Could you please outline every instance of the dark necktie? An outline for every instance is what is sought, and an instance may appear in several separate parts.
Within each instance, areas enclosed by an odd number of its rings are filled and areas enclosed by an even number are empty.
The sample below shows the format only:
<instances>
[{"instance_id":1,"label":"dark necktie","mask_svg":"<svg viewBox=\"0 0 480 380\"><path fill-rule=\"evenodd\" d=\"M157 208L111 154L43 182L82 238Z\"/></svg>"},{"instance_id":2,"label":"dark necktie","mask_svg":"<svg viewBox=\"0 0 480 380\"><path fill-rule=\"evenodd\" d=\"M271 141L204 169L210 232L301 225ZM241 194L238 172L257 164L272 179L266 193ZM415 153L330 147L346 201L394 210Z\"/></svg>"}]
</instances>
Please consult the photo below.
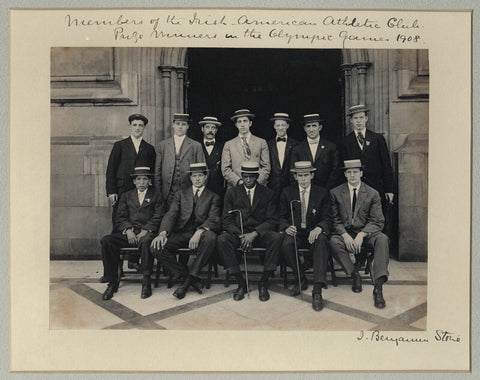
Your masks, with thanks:
<instances>
[{"instance_id":1,"label":"dark necktie","mask_svg":"<svg viewBox=\"0 0 480 380\"><path fill-rule=\"evenodd\" d=\"M357 139L359 143L360 144L362 149L363 149L365 141L365 139L362 133L359 132L357 135Z\"/></svg>"},{"instance_id":2,"label":"dark necktie","mask_svg":"<svg viewBox=\"0 0 480 380\"><path fill-rule=\"evenodd\" d=\"M251 205L252 205L251 192L251 190L247 190L247 195Z\"/></svg>"},{"instance_id":3,"label":"dark necktie","mask_svg":"<svg viewBox=\"0 0 480 380\"><path fill-rule=\"evenodd\" d=\"M251 151L249 145L246 140L246 137L242 137L243 149L245 158L248 160L251 158Z\"/></svg>"},{"instance_id":4,"label":"dark necktie","mask_svg":"<svg viewBox=\"0 0 480 380\"><path fill-rule=\"evenodd\" d=\"M354 212L357 199L356 190L358 189L354 188L353 191L352 208L352 220L353 218Z\"/></svg>"},{"instance_id":5,"label":"dark necktie","mask_svg":"<svg viewBox=\"0 0 480 380\"><path fill-rule=\"evenodd\" d=\"M286 138L284 137L277 137L276 142L286 142Z\"/></svg>"},{"instance_id":6,"label":"dark necktie","mask_svg":"<svg viewBox=\"0 0 480 380\"><path fill-rule=\"evenodd\" d=\"M197 189L194 195L194 208L196 205L198 200L199 194L198 196L199 192L200 189Z\"/></svg>"},{"instance_id":7,"label":"dark necktie","mask_svg":"<svg viewBox=\"0 0 480 380\"><path fill-rule=\"evenodd\" d=\"M206 141L205 144L206 147L210 146L214 146L215 142L216 141Z\"/></svg>"}]
</instances>

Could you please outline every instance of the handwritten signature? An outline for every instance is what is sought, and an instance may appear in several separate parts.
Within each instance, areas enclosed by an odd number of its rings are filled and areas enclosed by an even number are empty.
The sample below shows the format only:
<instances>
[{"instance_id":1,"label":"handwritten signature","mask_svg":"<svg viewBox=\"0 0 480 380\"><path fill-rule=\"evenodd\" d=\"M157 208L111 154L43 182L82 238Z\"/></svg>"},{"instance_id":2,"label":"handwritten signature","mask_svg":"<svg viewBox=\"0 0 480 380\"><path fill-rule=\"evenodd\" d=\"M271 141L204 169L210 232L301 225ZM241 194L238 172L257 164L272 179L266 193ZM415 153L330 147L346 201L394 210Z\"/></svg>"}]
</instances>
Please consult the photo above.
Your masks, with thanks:
<instances>
[{"instance_id":1,"label":"handwritten signature","mask_svg":"<svg viewBox=\"0 0 480 380\"><path fill-rule=\"evenodd\" d=\"M384 342L393 342L397 347L401 343L429 343L429 338L417 337L408 337L400 335L396 336L392 335L388 335L378 330L369 331L365 331L361 330L359 335L356 339L359 341ZM452 332L437 329L435 332L434 339L435 341L444 342L452 342L459 343L461 340L459 336Z\"/></svg>"}]
</instances>

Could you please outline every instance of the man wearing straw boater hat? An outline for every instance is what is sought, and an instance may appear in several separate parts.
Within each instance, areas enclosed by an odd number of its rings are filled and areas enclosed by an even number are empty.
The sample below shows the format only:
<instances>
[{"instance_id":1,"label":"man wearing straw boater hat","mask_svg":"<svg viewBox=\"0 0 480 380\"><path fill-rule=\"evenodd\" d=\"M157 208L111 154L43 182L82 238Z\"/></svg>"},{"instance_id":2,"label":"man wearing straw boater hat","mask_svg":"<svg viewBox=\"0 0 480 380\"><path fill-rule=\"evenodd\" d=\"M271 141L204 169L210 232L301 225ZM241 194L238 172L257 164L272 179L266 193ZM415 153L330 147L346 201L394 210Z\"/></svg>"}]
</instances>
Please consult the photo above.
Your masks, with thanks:
<instances>
[{"instance_id":1,"label":"man wearing straw boater hat","mask_svg":"<svg viewBox=\"0 0 480 380\"><path fill-rule=\"evenodd\" d=\"M150 167L137 167L131 175L136 188L125 192L120 199L114 231L111 235L104 236L101 241L105 275L108 285L106 290L103 294L103 300L110 300L117 291L119 283L118 271L120 248L131 247L138 247L140 251L144 269L142 287L141 298L148 297L148 287L153 266L153 260L149 252L149 247L158 230L162 218L164 214L164 201L159 193L155 191L151 184L152 173Z\"/></svg>"},{"instance_id":2,"label":"man wearing straw boater hat","mask_svg":"<svg viewBox=\"0 0 480 380\"><path fill-rule=\"evenodd\" d=\"M316 170L313 183L324 187L329 190L337 185L341 182L339 178L339 154L335 144L323 138L320 133L323 127L324 120L320 118L319 114L309 114L303 116L304 131L308 137L293 148L290 162L290 166L293 167L295 161L310 161Z\"/></svg>"},{"instance_id":3,"label":"man wearing straw boater hat","mask_svg":"<svg viewBox=\"0 0 480 380\"><path fill-rule=\"evenodd\" d=\"M222 200L225 192L225 182L221 170L221 158L224 143L215 138L218 130L222 125L215 116L205 116L199 123L203 136L201 143L206 160L206 163L209 170L208 180L206 185L208 189L219 195Z\"/></svg>"},{"instance_id":4,"label":"man wearing straw boater hat","mask_svg":"<svg viewBox=\"0 0 480 380\"><path fill-rule=\"evenodd\" d=\"M344 161L344 172L347 182L335 188L330 191L333 220L333 230L330 242L331 252L344 269L345 273L353 277L352 291L357 293L362 291L362 281L357 269L350 258L350 254L359 254L363 244L373 249L374 253L372 276L374 283L373 295L375 308L384 308L386 304L384 299L382 286L388 279L389 244L388 237L381 232L384 225L384 217L382 211L380 196L376 190L366 184L361 180L363 172L362 162L358 159Z\"/></svg>"},{"instance_id":5,"label":"man wearing straw boater hat","mask_svg":"<svg viewBox=\"0 0 480 380\"><path fill-rule=\"evenodd\" d=\"M366 128L369 109L363 104L351 106L346 116L349 116L353 131L344 138L341 147L342 156L343 160L361 159L363 166L363 174L362 181L378 191L382 201L382 208L385 216L388 203L392 203L394 198L394 177L388 149L384 136L382 134L374 132Z\"/></svg>"},{"instance_id":6,"label":"man wearing straw boater hat","mask_svg":"<svg viewBox=\"0 0 480 380\"><path fill-rule=\"evenodd\" d=\"M115 142L109 157L106 173L106 193L112 206L112 225L115 226L115 222L119 200L124 192L134 189L135 187L130 176L136 166L147 166L154 169L156 155L155 148L143 139L144 130L148 123L148 119L143 114L133 114L128 117L130 136L126 139ZM132 258L129 258L129 267L134 267L140 270L139 263ZM105 275L101 278L101 282L106 282Z\"/></svg>"},{"instance_id":7,"label":"man wearing straw boater hat","mask_svg":"<svg viewBox=\"0 0 480 380\"><path fill-rule=\"evenodd\" d=\"M217 240L217 251L228 271L235 276L239 284L233 296L234 301L243 300L245 292L249 291L248 284L248 274L246 262L246 257L253 247L266 247L263 275L258 285L260 301L267 301L270 297L268 290L268 278L276 269L279 248L281 243L281 237L278 232L274 232L277 226L277 212L272 190L260 185L257 181L260 171L258 162L243 162L240 169L243 182L238 186L228 189L225 196L222 223L223 231ZM243 253L246 276L242 275L236 255L236 250L239 246Z\"/></svg>"},{"instance_id":8,"label":"man wearing straw boater hat","mask_svg":"<svg viewBox=\"0 0 480 380\"><path fill-rule=\"evenodd\" d=\"M186 136L187 131L189 127L189 114L175 113L173 116L173 122L172 126L173 132L173 136L160 142L157 153L155 168L155 174L154 181L156 189L162 194L167 203L168 208L173 200L174 194L182 188L189 186L189 174L188 172L190 163L198 163L205 162L205 157L200 143Z\"/></svg>"},{"instance_id":9,"label":"man wearing straw boater hat","mask_svg":"<svg viewBox=\"0 0 480 380\"><path fill-rule=\"evenodd\" d=\"M189 168L188 173L190 174L191 186L176 193L169 209L162 220L159 230L159 234L151 243L151 253L160 260L163 266L179 278L185 278L183 284L172 294L179 299L184 298L191 285L198 293L202 293L203 283L199 277L200 271L208 262L215 248L216 242L216 234L221 228L221 202L219 196L206 188L208 169L205 163L192 163ZM195 258L189 267L176 260L176 251L180 248L186 246L195 252Z\"/></svg>"},{"instance_id":10,"label":"man wearing straw boater hat","mask_svg":"<svg viewBox=\"0 0 480 380\"><path fill-rule=\"evenodd\" d=\"M328 238L330 234L332 221L331 215L330 196L326 188L311 184L316 170L309 161L297 161L291 170L297 183L283 189L280 197L279 210L279 231L285 233L281 249L281 254L288 266L292 268L296 278L295 284L290 292L290 296L296 296L308 287L304 266L298 259L297 248L310 248L312 256L314 281L312 295L312 306L315 311L323 310L322 288L327 285L328 247Z\"/></svg>"},{"instance_id":11,"label":"man wearing straw boater hat","mask_svg":"<svg viewBox=\"0 0 480 380\"><path fill-rule=\"evenodd\" d=\"M276 136L267 142L269 150L271 170L268 180L268 187L273 190L277 198L279 197L282 189L290 184L291 180L291 176L289 172L290 166L290 158L292 149L298 142L287 135L287 131L291 122L290 116L286 113L275 113L270 120L273 121L273 126L276 132Z\"/></svg>"},{"instance_id":12,"label":"man wearing straw boater hat","mask_svg":"<svg viewBox=\"0 0 480 380\"><path fill-rule=\"evenodd\" d=\"M250 130L254 116L248 109L241 109L236 111L231 118L239 132L238 136L231 140L225 143L222 154L221 166L223 175L227 183L228 188L234 187L244 182L241 176L241 168L242 162L248 161L252 161L257 163L259 167L258 183L262 185L266 184L270 171L270 164L268 147L265 140L251 134Z\"/></svg>"}]
</instances>

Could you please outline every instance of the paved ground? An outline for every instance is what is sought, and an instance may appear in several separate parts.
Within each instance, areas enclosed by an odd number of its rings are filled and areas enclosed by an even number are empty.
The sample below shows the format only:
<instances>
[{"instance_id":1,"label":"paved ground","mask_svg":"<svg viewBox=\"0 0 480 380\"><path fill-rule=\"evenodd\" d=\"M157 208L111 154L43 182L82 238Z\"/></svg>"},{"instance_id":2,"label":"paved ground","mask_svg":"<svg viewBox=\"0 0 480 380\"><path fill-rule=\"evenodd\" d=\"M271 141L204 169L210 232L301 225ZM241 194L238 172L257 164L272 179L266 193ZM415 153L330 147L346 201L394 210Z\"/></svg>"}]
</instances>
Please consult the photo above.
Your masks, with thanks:
<instances>
[{"instance_id":1,"label":"paved ground","mask_svg":"<svg viewBox=\"0 0 480 380\"><path fill-rule=\"evenodd\" d=\"M101 261L52 261L50 267L50 329L161 329L184 330L322 330L334 331L347 330L425 330L427 313L427 263L399 262L390 260L390 280L384 287L384 296L388 306L381 311L373 306L372 285L368 278L364 277L363 293L354 294L350 288L350 281L338 271L339 283L337 287L330 285L323 293L325 308L320 312L314 312L311 306L311 285L301 296L293 298L289 295L277 273L270 287L271 299L267 302L259 302L256 283L260 276L252 273L250 283L251 297L238 302L232 300L232 294L237 285L223 286L224 271L220 269L219 278L215 279L210 289L204 289L202 296L191 290L183 300L176 299L172 294L175 288L168 289L164 276L159 288L154 288L152 297L140 300L140 274L129 274L122 280L119 290L110 301L102 301L102 294L107 285L97 282L103 271ZM253 263L248 265L252 272L261 268Z\"/></svg>"}]
</instances>

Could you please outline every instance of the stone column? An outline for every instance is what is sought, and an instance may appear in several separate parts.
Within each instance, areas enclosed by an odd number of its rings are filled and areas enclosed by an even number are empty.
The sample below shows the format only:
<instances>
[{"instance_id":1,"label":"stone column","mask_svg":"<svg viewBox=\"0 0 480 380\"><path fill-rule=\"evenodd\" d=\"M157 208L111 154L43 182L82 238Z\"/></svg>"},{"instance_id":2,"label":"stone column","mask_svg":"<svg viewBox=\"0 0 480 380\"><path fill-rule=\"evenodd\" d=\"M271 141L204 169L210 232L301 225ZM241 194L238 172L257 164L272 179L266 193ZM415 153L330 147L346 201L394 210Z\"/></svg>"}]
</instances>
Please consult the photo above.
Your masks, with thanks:
<instances>
[{"instance_id":1,"label":"stone column","mask_svg":"<svg viewBox=\"0 0 480 380\"><path fill-rule=\"evenodd\" d=\"M172 96L171 87L171 80L172 66L159 66L159 70L161 71L161 89L163 97L162 110L163 119L163 123L162 128L164 132L164 137L159 139L157 142L157 146L163 138L168 138L171 134L169 127L171 123L172 111L172 107L171 100Z\"/></svg>"},{"instance_id":2,"label":"stone column","mask_svg":"<svg viewBox=\"0 0 480 380\"><path fill-rule=\"evenodd\" d=\"M358 62L360 63L355 63L355 67L357 68L358 74L358 85L357 90L358 95L357 99L358 99L357 103L360 104L366 104L366 82L367 70L371 63L367 62Z\"/></svg>"},{"instance_id":3,"label":"stone column","mask_svg":"<svg viewBox=\"0 0 480 380\"><path fill-rule=\"evenodd\" d=\"M184 94L185 82L185 76L187 68L185 67L178 67L177 70L177 109L181 112L186 109L184 102L185 98Z\"/></svg>"},{"instance_id":4,"label":"stone column","mask_svg":"<svg viewBox=\"0 0 480 380\"><path fill-rule=\"evenodd\" d=\"M352 71L353 65L349 64L341 64L341 70L343 71L344 81L344 115L346 115L351 104L352 82ZM343 125L344 135L348 134L349 125L348 121L348 117L343 117Z\"/></svg>"}]
</instances>

